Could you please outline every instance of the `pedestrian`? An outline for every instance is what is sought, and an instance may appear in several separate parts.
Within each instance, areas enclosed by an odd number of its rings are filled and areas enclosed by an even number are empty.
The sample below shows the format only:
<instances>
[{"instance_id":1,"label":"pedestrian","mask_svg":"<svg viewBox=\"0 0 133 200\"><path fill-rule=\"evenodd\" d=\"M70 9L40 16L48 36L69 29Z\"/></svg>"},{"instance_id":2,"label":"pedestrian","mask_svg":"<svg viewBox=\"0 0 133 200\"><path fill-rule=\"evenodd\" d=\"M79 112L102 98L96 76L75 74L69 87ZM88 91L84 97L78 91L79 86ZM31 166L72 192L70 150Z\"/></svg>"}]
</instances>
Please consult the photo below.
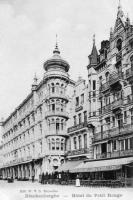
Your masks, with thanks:
<instances>
[{"instance_id":1,"label":"pedestrian","mask_svg":"<svg viewBox=\"0 0 133 200\"><path fill-rule=\"evenodd\" d=\"M80 187L80 182L79 175L77 175L76 180L76 187Z\"/></svg>"},{"instance_id":2,"label":"pedestrian","mask_svg":"<svg viewBox=\"0 0 133 200\"><path fill-rule=\"evenodd\" d=\"M61 184L61 177L62 179L61 174L60 172L58 176L59 180L59 184Z\"/></svg>"}]
</instances>

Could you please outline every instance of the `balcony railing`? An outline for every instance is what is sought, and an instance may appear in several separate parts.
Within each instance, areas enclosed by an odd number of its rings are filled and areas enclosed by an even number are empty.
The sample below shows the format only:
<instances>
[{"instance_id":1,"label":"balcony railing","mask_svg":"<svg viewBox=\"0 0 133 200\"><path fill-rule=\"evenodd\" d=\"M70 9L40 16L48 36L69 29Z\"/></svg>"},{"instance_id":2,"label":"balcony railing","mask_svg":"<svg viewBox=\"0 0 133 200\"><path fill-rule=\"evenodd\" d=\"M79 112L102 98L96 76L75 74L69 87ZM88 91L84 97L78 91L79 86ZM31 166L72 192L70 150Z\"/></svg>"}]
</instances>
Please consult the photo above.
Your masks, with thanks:
<instances>
[{"instance_id":1,"label":"balcony railing","mask_svg":"<svg viewBox=\"0 0 133 200\"><path fill-rule=\"evenodd\" d=\"M133 125L131 124L127 124L122 127L120 128L117 127L109 129L105 131L104 130L102 134L101 132L95 133L93 141L95 142L103 139L110 138L115 136L124 134L129 133L131 133L133 130Z\"/></svg>"},{"instance_id":2,"label":"balcony railing","mask_svg":"<svg viewBox=\"0 0 133 200\"><path fill-rule=\"evenodd\" d=\"M56 98L61 98L66 100L69 101L69 97L67 95L59 93L60 92L56 92L54 93L50 93L46 95L45 99Z\"/></svg>"},{"instance_id":3,"label":"balcony railing","mask_svg":"<svg viewBox=\"0 0 133 200\"><path fill-rule=\"evenodd\" d=\"M102 92L103 92L109 89L110 87L111 86L117 82L123 79L123 74L122 73L112 72L114 73L110 74L109 80L100 86L99 90Z\"/></svg>"},{"instance_id":4,"label":"balcony railing","mask_svg":"<svg viewBox=\"0 0 133 200\"><path fill-rule=\"evenodd\" d=\"M69 156L80 155L89 153L89 149L87 148L84 148L75 150L71 151L68 151L67 154Z\"/></svg>"},{"instance_id":5,"label":"balcony railing","mask_svg":"<svg viewBox=\"0 0 133 200\"><path fill-rule=\"evenodd\" d=\"M110 103L109 105L103 106L103 107L99 109L99 114L101 114L99 115L104 114L111 111L112 107L112 105Z\"/></svg>"},{"instance_id":6,"label":"balcony railing","mask_svg":"<svg viewBox=\"0 0 133 200\"><path fill-rule=\"evenodd\" d=\"M76 105L75 112L77 112L83 110L83 106L81 105L77 106Z\"/></svg>"},{"instance_id":7,"label":"balcony railing","mask_svg":"<svg viewBox=\"0 0 133 200\"><path fill-rule=\"evenodd\" d=\"M87 126L87 122L84 122L79 124L68 128L68 133L70 133L76 131L80 129L86 128Z\"/></svg>"},{"instance_id":8,"label":"balcony railing","mask_svg":"<svg viewBox=\"0 0 133 200\"><path fill-rule=\"evenodd\" d=\"M129 78L133 77L133 70L131 70L131 68L127 70L126 71L125 78L129 79Z\"/></svg>"},{"instance_id":9,"label":"balcony railing","mask_svg":"<svg viewBox=\"0 0 133 200\"><path fill-rule=\"evenodd\" d=\"M123 77L122 73L112 73L110 76L109 82L110 86L123 79Z\"/></svg>"},{"instance_id":10,"label":"balcony railing","mask_svg":"<svg viewBox=\"0 0 133 200\"><path fill-rule=\"evenodd\" d=\"M119 99L113 102L112 103L112 110L120 108L123 104L123 100L121 99Z\"/></svg>"},{"instance_id":11,"label":"balcony railing","mask_svg":"<svg viewBox=\"0 0 133 200\"><path fill-rule=\"evenodd\" d=\"M45 116L46 118L52 116L61 116L67 118L69 118L69 116L68 112L64 111L47 111L45 114Z\"/></svg>"},{"instance_id":12,"label":"balcony railing","mask_svg":"<svg viewBox=\"0 0 133 200\"><path fill-rule=\"evenodd\" d=\"M133 154L133 149L130 149L126 150L120 150L111 152L107 152L99 154L96 154L96 158L98 159L109 158L119 157L128 156L132 156Z\"/></svg>"}]
</instances>

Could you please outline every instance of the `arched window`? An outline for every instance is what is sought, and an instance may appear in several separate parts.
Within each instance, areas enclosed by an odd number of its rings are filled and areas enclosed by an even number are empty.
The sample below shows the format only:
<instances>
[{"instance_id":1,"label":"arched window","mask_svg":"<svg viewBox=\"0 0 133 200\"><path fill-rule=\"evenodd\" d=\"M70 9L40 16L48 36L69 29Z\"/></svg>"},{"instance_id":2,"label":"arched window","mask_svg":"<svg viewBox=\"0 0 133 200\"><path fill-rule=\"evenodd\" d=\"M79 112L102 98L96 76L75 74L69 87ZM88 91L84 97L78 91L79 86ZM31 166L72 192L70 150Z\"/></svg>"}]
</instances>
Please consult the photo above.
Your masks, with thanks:
<instances>
[{"instance_id":1,"label":"arched window","mask_svg":"<svg viewBox=\"0 0 133 200\"><path fill-rule=\"evenodd\" d=\"M63 89L64 85L65 84L61 84L61 93L62 95L64 91L64 87Z\"/></svg>"},{"instance_id":2,"label":"arched window","mask_svg":"<svg viewBox=\"0 0 133 200\"><path fill-rule=\"evenodd\" d=\"M62 118L61 123L61 130L63 130L63 122L64 120Z\"/></svg>"},{"instance_id":3,"label":"arched window","mask_svg":"<svg viewBox=\"0 0 133 200\"><path fill-rule=\"evenodd\" d=\"M55 91L55 87L53 82L51 85L52 89L52 93L56 92Z\"/></svg>"},{"instance_id":4,"label":"arched window","mask_svg":"<svg viewBox=\"0 0 133 200\"><path fill-rule=\"evenodd\" d=\"M57 98L56 103L56 111L59 111L60 109L60 102Z\"/></svg>"},{"instance_id":5,"label":"arched window","mask_svg":"<svg viewBox=\"0 0 133 200\"><path fill-rule=\"evenodd\" d=\"M59 150L60 145L60 141L58 137L56 140L56 150Z\"/></svg>"},{"instance_id":6,"label":"arched window","mask_svg":"<svg viewBox=\"0 0 133 200\"><path fill-rule=\"evenodd\" d=\"M106 82L110 81L109 80L109 74L110 76L109 72L106 72L105 76L106 78Z\"/></svg>"},{"instance_id":7,"label":"arched window","mask_svg":"<svg viewBox=\"0 0 133 200\"><path fill-rule=\"evenodd\" d=\"M52 138L51 142L52 150L55 150L55 139Z\"/></svg>"},{"instance_id":8,"label":"arched window","mask_svg":"<svg viewBox=\"0 0 133 200\"><path fill-rule=\"evenodd\" d=\"M51 143L49 138L48 141L49 150L51 150Z\"/></svg>"},{"instance_id":9,"label":"arched window","mask_svg":"<svg viewBox=\"0 0 133 200\"><path fill-rule=\"evenodd\" d=\"M64 150L64 139L61 139L61 150Z\"/></svg>"},{"instance_id":10,"label":"arched window","mask_svg":"<svg viewBox=\"0 0 133 200\"><path fill-rule=\"evenodd\" d=\"M117 46L118 51L121 51L122 47L122 40L119 38L117 41L116 48Z\"/></svg>"},{"instance_id":11,"label":"arched window","mask_svg":"<svg viewBox=\"0 0 133 200\"><path fill-rule=\"evenodd\" d=\"M59 93L59 83L56 83L56 92Z\"/></svg>"},{"instance_id":12,"label":"arched window","mask_svg":"<svg viewBox=\"0 0 133 200\"><path fill-rule=\"evenodd\" d=\"M59 119L57 117L56 122L56 132L58 135L59 129Z\"/></svg>"}]
</instances>

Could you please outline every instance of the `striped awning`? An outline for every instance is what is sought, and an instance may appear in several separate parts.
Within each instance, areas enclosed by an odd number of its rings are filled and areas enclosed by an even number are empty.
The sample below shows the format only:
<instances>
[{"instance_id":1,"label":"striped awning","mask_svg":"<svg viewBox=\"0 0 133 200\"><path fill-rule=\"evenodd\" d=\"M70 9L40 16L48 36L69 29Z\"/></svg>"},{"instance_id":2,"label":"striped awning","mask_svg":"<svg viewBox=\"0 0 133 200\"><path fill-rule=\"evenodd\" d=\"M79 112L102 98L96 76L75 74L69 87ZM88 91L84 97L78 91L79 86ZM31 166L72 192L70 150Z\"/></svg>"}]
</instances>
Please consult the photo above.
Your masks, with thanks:
<instances>
[{"instance_id":1,"label":"striped awning","mask_svg":"<svg viewBox=\"0 0 133 200\"><path fill-rule=\"evenodd\" d=\"M122 165L125 165L133 162L133 157L127 157L129 158L125 158L111 159L105 160L89 161L80 163L79 165L69 171L72 173L85 172L91 172L106 171L110 171L114 170L121 169Z\"/></svg>"}]
</instances>

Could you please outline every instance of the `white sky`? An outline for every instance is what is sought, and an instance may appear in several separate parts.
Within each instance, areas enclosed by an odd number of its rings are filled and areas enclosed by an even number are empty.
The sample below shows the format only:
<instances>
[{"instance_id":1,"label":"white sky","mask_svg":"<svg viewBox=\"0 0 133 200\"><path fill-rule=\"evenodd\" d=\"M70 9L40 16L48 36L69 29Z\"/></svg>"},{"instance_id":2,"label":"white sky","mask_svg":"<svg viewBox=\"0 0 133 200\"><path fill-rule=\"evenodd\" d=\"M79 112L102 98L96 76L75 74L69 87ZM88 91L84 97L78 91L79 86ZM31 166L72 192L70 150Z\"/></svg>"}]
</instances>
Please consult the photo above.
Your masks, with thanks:
<instances>
[{"instance_id":1,"label":"white sky","mask_svg":"<svg viewBox=\"0 0 133 200\"><path fill-rule=\"evenodd\" d=\"M55 43L55 35L58 34L58 42L62 57L66 59L70 63L71 67L70 72L71 76L75 81L80 74L87 80L87 72L86 67L88 63L88 56L90 53L92 46L92 37L95 32L96 36L96 43L99 50L101 40L109 39L110 26L113 27L115 22L118 4L118 0L0 0L0 117L7 117L21 102L28 94L30 91L34 73L36 72L39 79L43 77L44 70L43 69L43 62L51 56ZM125 14L128 12L132 22L133 16L133 0L122 0L122 6Z\"/></svg>"}]
</instances>

